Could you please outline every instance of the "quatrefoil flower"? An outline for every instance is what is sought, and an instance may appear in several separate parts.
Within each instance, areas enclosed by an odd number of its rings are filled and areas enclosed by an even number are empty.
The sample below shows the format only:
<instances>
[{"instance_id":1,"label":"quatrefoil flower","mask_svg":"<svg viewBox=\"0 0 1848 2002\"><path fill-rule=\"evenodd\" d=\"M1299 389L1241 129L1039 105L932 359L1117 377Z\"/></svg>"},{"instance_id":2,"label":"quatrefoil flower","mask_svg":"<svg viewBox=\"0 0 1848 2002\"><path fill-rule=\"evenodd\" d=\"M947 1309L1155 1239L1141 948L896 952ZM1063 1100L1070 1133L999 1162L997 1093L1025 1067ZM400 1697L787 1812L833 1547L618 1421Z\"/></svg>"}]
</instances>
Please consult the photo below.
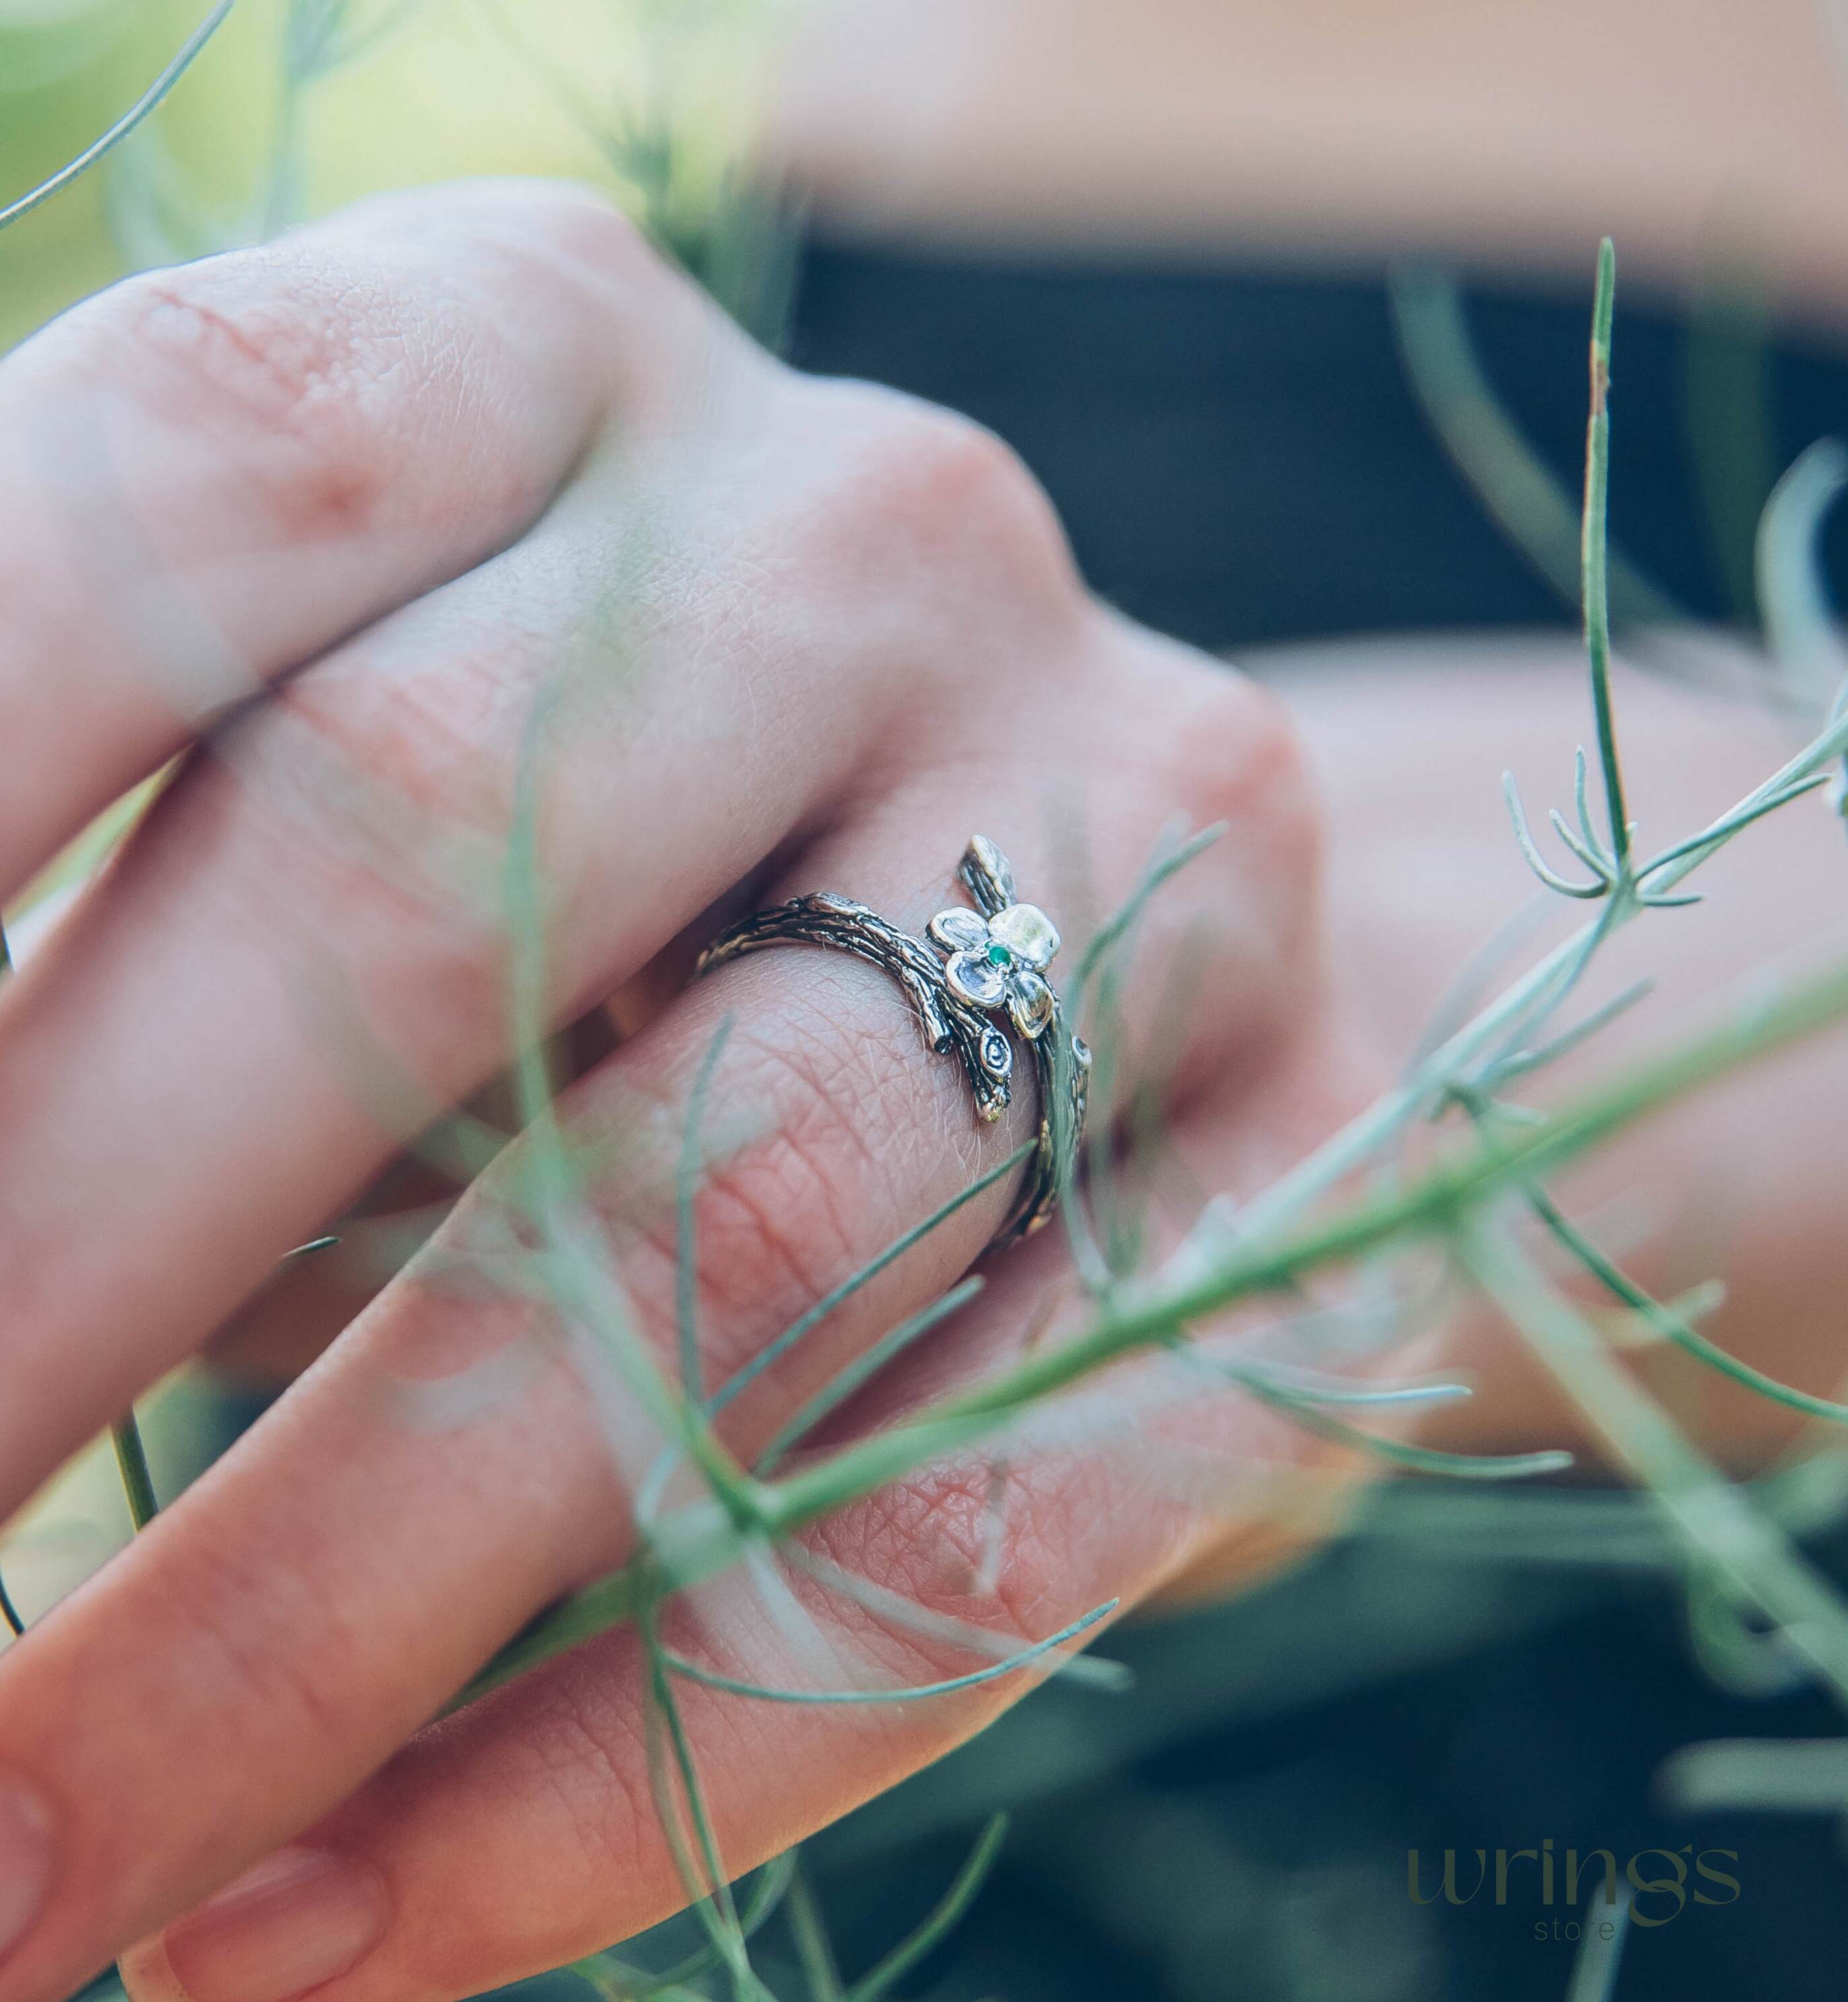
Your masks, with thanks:
<instances>
[{"instance_id":1,"label":"quatrefoil flower","mask_svg":"<svg viewBox=\"0 0 1848 2002\"><path fill-rule=\"evenodd\" d=\"M944 976L954 993L975 1006L991 1013L1005 1005L1017 1031L1029 1040L1037 1040L1053 1020L1055 1004L1052 990L1040 975L1059 950L1059 934L1048 916L1034 905L1016 902L988 919L968 907L947 909L933 918L929 928L933 940L947 956Z\"/></svg>"}]
</instances>

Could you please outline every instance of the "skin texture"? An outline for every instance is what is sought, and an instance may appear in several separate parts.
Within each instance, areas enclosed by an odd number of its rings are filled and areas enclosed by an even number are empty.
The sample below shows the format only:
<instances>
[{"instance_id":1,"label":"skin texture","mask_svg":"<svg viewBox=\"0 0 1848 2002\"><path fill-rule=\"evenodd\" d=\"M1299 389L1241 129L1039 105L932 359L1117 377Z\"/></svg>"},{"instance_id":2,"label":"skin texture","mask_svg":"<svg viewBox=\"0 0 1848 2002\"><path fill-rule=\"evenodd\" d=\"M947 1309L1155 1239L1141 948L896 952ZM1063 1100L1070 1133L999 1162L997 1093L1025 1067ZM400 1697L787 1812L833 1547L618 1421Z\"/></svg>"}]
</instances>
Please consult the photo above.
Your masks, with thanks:
<instances>
[{"instance_id":1,"label":"skin texture","mask_svg":"<svg viewBox=\"0 0 1848 2002\"><path fill-rule=\"evenodd\" d=\"M584 1039L560 1118L596 1170L588 1216L664 1362L673 1349L674 1170L692 1082L727 1017L710 1163L697 1198L702 1373L712 1383L1030 1130L1027 1103L985 1131L878 974L814 952L766 954L682 992L688 946L752 901L836 888L916 928L944 904L968 835L989 833L1065 932L1065 973L1175 814L1227 832L1150 910L1125 1002L1129 1046L1157 1055L1174 1166L1198 1188L1254 1192L1386 1082L1440 978L1508 905L1505 835L1444 814L1431 764L1492 776L1511 722L1565 770L1578 704L1559 663L1433 687L1449 737L1438 750L1418 699L1298 679L1290 704L1089 600L1041 495L997 441L960 420L860 385L804 382L748 348L594 199L567 188L497 183L379 200L276 246L127 284L54 326L0 369L0 427L31 444L0 471L0 699L26 780L0 801L0 895L10 895L110 793L194 745L135 839L0 999L0 1278L10 1306L0 1411L0 1512L232 1317L247 1363L298 1285L341 1311L368 1289L273 1272L281 1254L340 1219L439 1107L489 1088L509 1058L504 856L516 794L531 784L546 898L542 1009L560 1027L606 1009L624 1033ZM254 1430L110 1567L0 1655L0 1861L16 1910L0 2002L51 2002L118 1951L137 2002L453 1998L610 1944L682 1901L647 1788L643 1693L634 1637L610 1634L431 1728L425 1721L536 1611L634 1548L629 1499L654 1446L572 1328L519 1285L515 1143ZM807 1552L1016 1647L1111 1598L1243 1578L1329 1524L1357 1470L1269 1414L1152 1365L1119 1373L1076 1431L1009 1459L997 1563L986 1561L991 1470L975 1457L921 1472L811 1531ZM684 1705L727 1865L741 1871L950 1747L1021 1691L1017 1679L894 1710L786 1709L688 1688ZM676 1603L672 1644L744 1680L807 1687L933 1680L985 1658L793 1571L802 1630L739 1571ZM992 1261L988 1290L838 1421L852 1432L1055 1339L1077 1311L1059 1232ZM894 1265L724 1414L725 1442L747 1456L827 1376L976 1261L1008 1198L997 1187ZM1772 762L1733 715L1657 696L1661 806L1676 829ZM1839 1251L1813 1202L1741 1260L1749 1334L1754 1285L1839 1292ZM1543 1433L1557 1414L1517 1391L1477 1426ZM1748 960L1795 895L1757 897Z\"/></svg>"}]
</instances>

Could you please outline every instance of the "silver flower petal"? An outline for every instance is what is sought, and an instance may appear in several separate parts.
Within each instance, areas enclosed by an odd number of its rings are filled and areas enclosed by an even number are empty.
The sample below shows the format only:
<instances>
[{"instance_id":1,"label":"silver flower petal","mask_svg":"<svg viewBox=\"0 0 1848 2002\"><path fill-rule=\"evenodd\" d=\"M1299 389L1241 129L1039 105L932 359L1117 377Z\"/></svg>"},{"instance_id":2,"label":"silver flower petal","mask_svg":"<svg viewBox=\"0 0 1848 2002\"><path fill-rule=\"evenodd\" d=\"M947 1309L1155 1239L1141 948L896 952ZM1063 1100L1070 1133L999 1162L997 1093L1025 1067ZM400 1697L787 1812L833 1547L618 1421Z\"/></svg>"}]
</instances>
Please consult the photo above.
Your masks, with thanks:
<instances>
[{"instance_id":1,"label":"silver flower petal","mask_svg":"<svg viewBox=\"0 0 1848 2002\"><path fill-rule=\"evenodd\" d=\"M979 913L964 906L940 911L930 921L929 929L932 937L948 951L976 950L985 945L989 938L989 926Z\"/></svg>"},{"instance_id":2,"label":"silver flower petal","mask_svg":"<svg viewBox=\"0 0 1848 2002\"><path fill-rule=\"evenodd\" d=\"M982 1010L996 1008L1009 994L1009 978L1004 970L989 960L985 949L980 950L960 950L953 954L945 966L945 977L952 990L964 1000Z\"/></svg>"},{"instance_id":3,"label":"silver flower petal","mask_svg":"<svg viewBox=\"0 0 1848 2002\"><path fill-rule=\"evenodd\" d=\"M1018 1031L1030 1040L1037 1040L1052 1022L1055 1002L1051 988L1037 974L1026 968L1017 968L1009 975L1006 982L1008 1010Z\"/></svg>"},{"instance_id":4,"label":"silver flower petal","mask_svg":"<svg viewBox=\"0 0 1848 2002\"><path fill-rule=\"evenodd\" d=\"M1010 905L1016 895L1012 869L1005 855L992 841L983 835L974 835L969 844L969 853Z\"/></svg>"},{"instance_id":5,"label":"silver flower petal","mask_svg":"<svg viewBox=\"0 0 1848 2002\"><path fill-rule=\"evenodd\" d=\"M1038 907L1027 903L1015 903L999 912L988 924L989 935L1009 949L1020 961L1036 971L1044 968L1057 953L1061 943L1058 933L1049 918Z\"/></svg>"}]
</instances>

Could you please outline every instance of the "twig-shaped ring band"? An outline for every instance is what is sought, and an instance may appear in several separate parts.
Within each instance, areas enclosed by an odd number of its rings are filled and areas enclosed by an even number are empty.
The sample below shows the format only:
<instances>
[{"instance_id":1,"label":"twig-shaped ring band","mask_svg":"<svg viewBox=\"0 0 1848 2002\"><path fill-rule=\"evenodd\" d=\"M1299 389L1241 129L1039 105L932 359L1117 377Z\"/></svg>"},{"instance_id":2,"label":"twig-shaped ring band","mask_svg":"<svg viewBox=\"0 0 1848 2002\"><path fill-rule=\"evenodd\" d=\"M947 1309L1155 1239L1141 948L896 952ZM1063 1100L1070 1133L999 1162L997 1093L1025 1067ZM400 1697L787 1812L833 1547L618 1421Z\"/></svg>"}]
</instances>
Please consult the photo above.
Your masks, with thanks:
<instances>
[{"instance_id":1,"label":"twig-shaped ring band","mask_svg":"<svg viewBox=\"0 0 1848 2002\"><path fill-rule=\"evenodd\" d=\"M1009 1027L1033 1054L1041 1115L1037 1145L1013 1208L992 1241L996 1246L1032 1232L1050 1217L1077 1161L1083 1135L1090 1052L1070 1029L1045 970L1059 949L1058 932L1041 909L1018 900L1010 864L994 842L979 835L969 842L957 873L972 903L938 912L922 939L905 932L857 902L828 892L812 893L752 915L730 927L703 952L696 970L700 975L743 954L785 943L811 943L850 953L880 968L898 983L912 1004L932 1051L961 1058L981 1120L995 1121L1010 1103L1016 1054Z\"/></svg>"}]
</instances>

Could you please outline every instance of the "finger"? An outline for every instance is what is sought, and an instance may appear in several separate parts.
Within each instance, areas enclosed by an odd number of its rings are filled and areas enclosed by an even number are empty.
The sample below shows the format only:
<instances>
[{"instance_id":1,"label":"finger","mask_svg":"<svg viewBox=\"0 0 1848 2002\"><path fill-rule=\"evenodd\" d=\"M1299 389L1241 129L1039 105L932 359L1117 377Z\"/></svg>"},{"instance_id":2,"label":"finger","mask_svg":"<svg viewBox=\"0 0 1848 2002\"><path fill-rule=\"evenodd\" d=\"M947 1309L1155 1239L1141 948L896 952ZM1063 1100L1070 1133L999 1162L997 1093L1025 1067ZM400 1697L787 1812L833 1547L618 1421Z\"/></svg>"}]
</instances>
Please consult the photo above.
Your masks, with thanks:
<instances>
[{"instance_id":1,"label":"finger","mask_svg":"<svg viewBox=\"0 0 1848 2002\"><path fill-rule=\"evenodd\" d=\"M1204 1394L1199 1377L1166 1363L1118 1373L1090 1400L1067 1400L1037 1446L1017 1439L1001 1463L975 1456L915 1474L834 1516L798 1543L803 1564L782 1567L785 1596L737 1572L676 1601L663 1622L666 1647L701 1670L772 1692L868 1695L977 1676L1114 1600L1131 1604L1216 1543L1222 1583L1250 1577L1336 1512L1348 1476L1344 1455L1229 1393ZM662 1919L687 1900L664 1829L664 1807L650 1774L648 1666L634 1631L598 1638L423 1735L346 1805L205 1907L123 1958L134 2002L284 2002L311 1986L328 2002L445 2001L586 1955ZM952 1748L1034 1684L1045 1665L908 1703L793 1704L717 1690L680 1678L673 1685L726 1873L742 1872ZM995 1290L958 1321L912 1382L888 1384L877 1416L1017 1355L1063 1265L1063 1247L1049 1234L999 1271Z\"/></svg>"},{"instance_id":2,"label":"finger","mask_svg":"<svg viewBox=\"0 0 1848 2002\"><path fill-rule=\"evenodd\" d=\"M57 320L0 365L0 715L5 718L9 779L0 800L0 900L96 811L262 683L502 546L540 512L617 402L647 404L675 354L654 323L664 313L692 323L703 311L648 255L632 228L599 197L562 185L501 182L378 198L268 246L132 278ZM645 291L650 333L636 336Z\"/></svg>"},{"instance_id":3,"label":"finger","mask_svg":"<svg viewBox=\"0 0 1848 2002\"><path fill-rule=\"evenodd\" d=\"M138 839L0 1001L0 1118L12 1145L0 1170L1 1266L10 1302L8 1397L0 1405L0 1511L7 1508L230 1311L288 1250L324 1228L407 1138L507 1062L512 938L535 962L535 1010L562 1023L632 975L709 905L890 760L929 749L909 717L923 678L884 671L901 647L969 675L1098 644L1037 494L982 434L873 393L808 385L755 364L710 382L699 408L596 462L522 542L316 663L225 730L163 796ZM508 888L510 842L529 828L538 846L524 904ZM975 602L941 604L948 572L977 581ZM85 1254L71 1258L73 1217L82 1216Z\"/></svg>"},{"instance_id":4,"label":"finger","mask_svg":"<svg viewBox=\"0 0 1848 2002\"><path fill-rule=\"evenodd\" d=\"M628 1500L661 1445L555 1315L515 1285L529 1231L496 1237L492 1188L520 1172L517 1157L497 1169L434 1248L435 1258L388 1292L253 1436L136 1543L117 1567L10 1652L0 1678L0 1762L28 1769L59 1820L58 1880L43 1920L0 1993L68 1979L330 1807L548 1598L619 1561L630 1542ZM643 1335L665 1358L674 1351L676 1275L672 1182L685 1100L725 1012L737 1020L716 1079L727 1121L697 1209L703 1370L721 1385L823 1293L1009 1149L1034 1117L1023 1094L1012 1129L982 1129L954 1064L923 1053L905 1004L880 975L836 956L791 950L729 968L615 1055L576 1095L572 1130L594 1163L620 1146L597 1205ZM746 1455L869 1341L968 1264L1008 1207L1012 1187L998 1183L889 1268L724 1412L724 1436ZM813 867L915 923L947 900L947 873L908 891L925 846L948 849L992 775L973 770L937 787L932 819L885 851L818 850ZM406 1429L404 1378L489 1369L518 1354L536 1350L536 1376L446 1430ZM1243 792L1238 736L1254 706L1202 677L1202 693L1170 714L1191 741L1222 727L1211 798ZM1088 819L1106 856L1135 855L1166 816L1172 797L1131 798L1114 768L1097 778ZM1268 827L1252 821L1215 852L1208 903L1243 874ZM93 1692L126 1672L131 1635L138 1709L116 1729L96 1717ZM462 1255L503 1285L484 1299L458 1290L447 1275ZM1189 1061L1208 1062L1211 1024Z\"/></svg>"}]
</instances>

